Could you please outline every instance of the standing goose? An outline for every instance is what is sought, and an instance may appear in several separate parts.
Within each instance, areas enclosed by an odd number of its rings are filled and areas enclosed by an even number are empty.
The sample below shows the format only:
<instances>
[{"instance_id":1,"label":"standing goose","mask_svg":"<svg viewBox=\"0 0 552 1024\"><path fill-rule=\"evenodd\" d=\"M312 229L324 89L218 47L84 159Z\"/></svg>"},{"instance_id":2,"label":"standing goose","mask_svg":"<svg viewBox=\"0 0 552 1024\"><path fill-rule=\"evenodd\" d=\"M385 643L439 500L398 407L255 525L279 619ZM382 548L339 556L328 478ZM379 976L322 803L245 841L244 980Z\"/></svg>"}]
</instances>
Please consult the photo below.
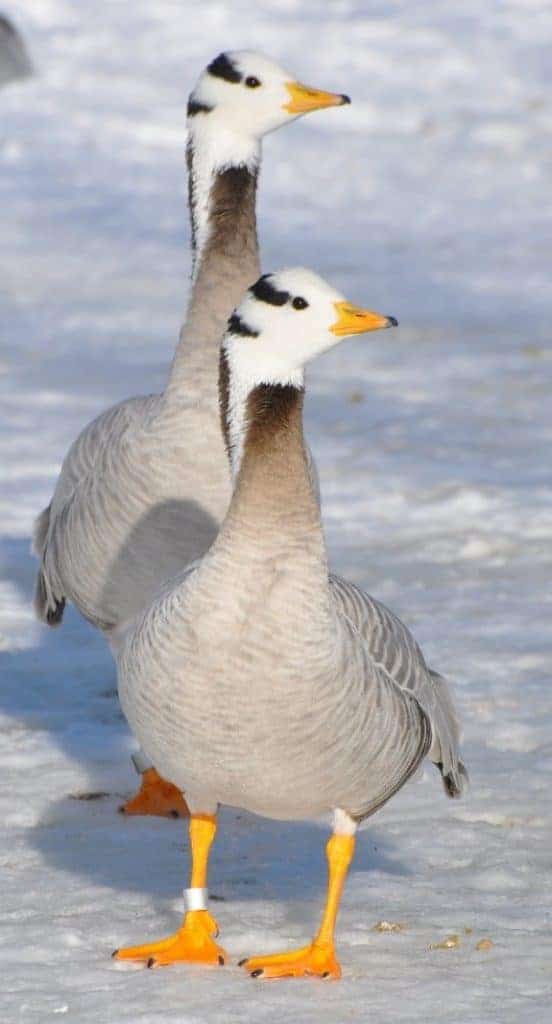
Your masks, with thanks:
<instances>
[{"instance_id":1,"label":"standing goose","mask_svg":"<svg viewBox=\"0 0 552 1024\"><path fill-rule=\"evenodd\" d=\"M465 772L459 753L457 722L445 680L429 670L414 637L390 611L350 583L329 574L319 506L311 477L303 432L304 364L345 337L395 325L396 320L353 306L311 271L294 269L259 278L230 320L222 348L219 384L223 431L232 469L233 495L218 537L200 563L172 583L129 628L118 650L119 690L122 707L137 738L165 775L186 792L191 814L192 873L184 922L175 935L161 942L115 951L118 959L143 960L151 967L181 960L225 962L225 953L214 941L215 924L207 909L207 858L216 829L217 804L229 804L274 819L296 819L334 812L334 831L327 847L329 870L327 902L321 927L312 943L297 951L242 962L253 976L340 975L333 935L340 895L353 853L357 823L380 808L409 778L426 755L440 768L448 795L459 796Z\"/></svg>"},{"instance_id":2,"label":"standing goose","mask_svg":"<svg viewBox=\"0 0 552 1024\"><path fill-rule=\"evenodd\" d=\"M129 399L106 411L84 429L66 455L50 505L39 515L34 532L34 549L41 563L37 579L35 605L39 617L53 627L61 621L66 600L70 600L91 623L103 631L113 647L116 628L151 603L161 583L204 553L215 536L230 496L228 469L219 427L217 381L220 342L229 314L259 271L255 208L262 136L308 112L349 102L348 97L305 87L270 59L255 52L243 51L220 54L202 74L188 101L188 165L193 254L192 288L188 311L164 393ZM131 813L187 813L182 797L159 777L145 757L139 756L135 762L144 775L140 794L123 809Z\"/></svg>"}]
</instances>

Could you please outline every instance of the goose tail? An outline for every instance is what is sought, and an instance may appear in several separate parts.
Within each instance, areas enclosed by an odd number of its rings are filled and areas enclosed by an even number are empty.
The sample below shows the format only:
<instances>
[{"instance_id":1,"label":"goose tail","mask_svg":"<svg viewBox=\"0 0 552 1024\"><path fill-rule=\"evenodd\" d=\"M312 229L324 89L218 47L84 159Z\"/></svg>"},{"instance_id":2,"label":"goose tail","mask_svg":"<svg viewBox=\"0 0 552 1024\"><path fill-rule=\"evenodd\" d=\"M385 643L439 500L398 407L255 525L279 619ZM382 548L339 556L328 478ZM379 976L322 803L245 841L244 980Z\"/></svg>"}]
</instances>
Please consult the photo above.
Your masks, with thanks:
<instances>
[{"instance_id":1,"label":"goose tail","mask_svg":"<svg viewBox=\"0 0 552 1024\"><path fill-rule=\"evenodd\" d=\"M52 627L56 627L61 623L65 606L65 598L61 595L56 595L48 578L44 564L42 563L37 575L34 597L34 609L39 620ZM42 561L45 553L50 523L50 505L40 513L35 521L32 536L32 552Z\"/></svg>"},{"instance_id":2,"label":"goose tail","mask_svg":"<svg viewBox=\"0 0 552 1024\"><path fill-rule=\"evenodd\" d=\"M33 526L31 550L37 558L41 559L44 553L46 545L49 528L50 518L50 504L38 515Z\"/></svg>"},{"instance_id":3,"label":"goose tail","mask_svg":"<svg viewBox=\"0 0 552 1024\"><path fill-rule=\"evenodd\" d=\"M433 743L428 756L437 766L441 774L446 795L451 798L459 798L464 792L469 781L468 773L460 754L460 727L449 684L443 676L429 669L433 692L431 715L434 736Z\"/></svg>"},{"instance_id":4,"label":"goose tail","mask_svg":"<svg viewBox=\"0 0 552 1024\"><path fill-rule=\"evenodd\" d=\"M55 627L59 625L62 620L66 602L64 597L59 598L54 595L49 584L47 577L41 568L37 575L34 598L34 607L37 617L46 624L51 627Z\"/></svg>"}]
</instances>

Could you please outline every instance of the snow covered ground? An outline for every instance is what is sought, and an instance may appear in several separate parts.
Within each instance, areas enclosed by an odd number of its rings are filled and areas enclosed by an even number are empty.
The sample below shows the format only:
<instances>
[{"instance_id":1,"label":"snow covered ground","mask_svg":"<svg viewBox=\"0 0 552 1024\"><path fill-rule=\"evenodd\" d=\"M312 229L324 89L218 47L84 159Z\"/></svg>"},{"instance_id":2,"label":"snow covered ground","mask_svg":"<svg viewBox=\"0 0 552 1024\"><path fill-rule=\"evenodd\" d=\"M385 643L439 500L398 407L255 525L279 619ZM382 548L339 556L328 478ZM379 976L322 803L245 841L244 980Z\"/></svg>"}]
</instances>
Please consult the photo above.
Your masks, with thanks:
<instances>
[{"instance_id":1,"label":"snow covered ground","mask_svg":"<svg viewBox=\"0 0 552 1024\"><path fill-rule=\"evenodd\" d=\"M0 91L0 311L2 332L0 362L0 706L1 1022L46 1021L59 1015L79 1023L384 1021L513 1024L547 1021L552 1003L551 874L552 823L551 550L552 362L550 328L552 10L547 0L466 0L461 4L424 0L266 0L262 3L171 0L7 0L2 9L21 27L38 75ZM127 755L133 744L117 705L113 665L102 640L70 609L62 630L53 634L35 625L30 608L34 566L28 550L32 518L47 503L64 451L82 424L117 398L161 387L185 305L189 265L184 163L186 95L203 64L220 50L246 46L267 50L306 81L352 94L351 108L320 113L266 140L259 215L265 269L301 262L322 271L351 297L399 317L401 330L348 344L315 366L310 376L309 437L319 460L331 563L392 606L412 626L434 666L455 679L473 788L463 803L447 802L434 772L401 792L362 833L339 922L342 983L254 983L235 967L238 958L307 939L319 915L325 882L324 829L318 824L280 825L224 810L210 874L223 941L234 966L211 972L184 967L155 972L116 967L108 955L117 944L165 934L176 925L175 897L187 878L186 830L181 822L120 819L116 807L136 783ZM381 919L405 925L397 933L373 930ZM452 949L429 949L452 934L460 939Z\"/></svg>"}]
</instances>

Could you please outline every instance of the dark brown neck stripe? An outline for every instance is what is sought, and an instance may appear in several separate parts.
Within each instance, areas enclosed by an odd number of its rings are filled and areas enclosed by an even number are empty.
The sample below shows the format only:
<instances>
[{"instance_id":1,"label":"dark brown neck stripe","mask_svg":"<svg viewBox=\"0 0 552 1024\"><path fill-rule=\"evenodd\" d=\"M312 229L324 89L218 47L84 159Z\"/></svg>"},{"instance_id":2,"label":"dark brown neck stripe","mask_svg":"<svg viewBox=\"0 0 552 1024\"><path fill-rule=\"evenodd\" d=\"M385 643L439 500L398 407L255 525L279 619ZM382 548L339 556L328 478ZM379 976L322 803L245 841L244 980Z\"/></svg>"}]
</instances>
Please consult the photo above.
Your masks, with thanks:
<instances>
[{"instance_id":1,"label":"dark brown neck stripe","mask_svg":"<svg viewBox=\"0 0 552 1024\"><path fill-rule=\"evenodd\" d=\"M186 149L187 178L188 188L188 204L190 217L191 231L191 238L192 252L195 253L196 249L196 212L195 193L193 177L193 163L194 155L191 141L189 138Z\"/></svg>"},{"instance_id":2,"label":"dark brown neck stripe","mask_svg":"<svg viewBox=\"0 0 552 1024\"><path fill-rule=\"evenodd\" d=\"M209 218L211 227L208 246L214 250L231 252L238 244L245 228L255 231L255 206L257 179L257 168L251 171L245 164L229 167L217 173L212 186Z\"/></svg>"},{"instance_id":3,"label":"dark brown neck stripe","mask_svg":"<svg viewBox=\"0 0 552 1024\"><path fill-rule=\"evenodd\" d=\"M260 384L251 391L247 399L247 412L246 419L248 425L245 447L247 454L260 455L272 444L278 435L286 435L300 427L303 407L304 389L290 385L270 384Z\"/></svg>"},{"instance_id":4,"label":"dark brown neck stripe","mask_svg":"<svg viewBox=\"0 0 552 1024\"><path fill-rule=\"evenodd\" d=\"M244 164L230 166L217 172L211 187L210 217L211 229L209 237L209 247L223 247L239 238L238 227L242 229L246 226L255 233L255 207L258 170L256 165L252 171ZM189 140L186 152L188 175L188 196L191 221L192 249L195 254L197 241L195 183L194 178L194 151L192 139Z\"/></svg>"},{"instance_id":5,"label":"dark brown neck stripe","mask_svg":"<svg viewBox=\"0 0 552 1024\"><path fill-rule=\"evenodd\" d=\"M261 454L277 435L295 430L301 431L304 389L290 385L268 384L259 384L251 391L247 398L246 421L248 425L245 446L249 454ZM229 411L231 376L229 364L225 349L222 345L220 353L219 372L219 406L222 431L228 456L232 459L232 444L230 436Z\"/></svg>"},{"instance_id":6,"label":"dark brown neck stripe","mask_svg":"<svg viewBox=\"0 0 552 1024\"><path fill-rule=\"evenodd\" d=\"M229 458L231 458L231 448L228 411L229 407L230 381L230 373L228 361L224 346L221 346L220 352L219 369L219 405L221 428L227 452Z\"/></svg>"}]
</instances>

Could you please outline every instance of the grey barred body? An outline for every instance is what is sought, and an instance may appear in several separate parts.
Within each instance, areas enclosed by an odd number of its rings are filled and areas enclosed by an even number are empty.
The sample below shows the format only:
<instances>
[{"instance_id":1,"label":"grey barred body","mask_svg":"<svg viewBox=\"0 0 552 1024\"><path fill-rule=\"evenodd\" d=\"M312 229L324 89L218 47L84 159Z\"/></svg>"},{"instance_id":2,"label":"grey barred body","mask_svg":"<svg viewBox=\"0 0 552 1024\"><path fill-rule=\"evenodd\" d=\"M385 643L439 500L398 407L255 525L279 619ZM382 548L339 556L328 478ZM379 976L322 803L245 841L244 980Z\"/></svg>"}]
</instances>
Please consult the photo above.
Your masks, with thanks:
<instances>
[{"instance_id":1,"label":"grey barred body","mask_svg":"<svg viewBox=\"0 0 552 1024\"><path fill-rule=\"evenodd\" d=\"M441 772L448 796L460 796L468 775L459 754L460 730L449 686L443 676L428 668L419 646L405 625L384 605L365 593L357 586L334 575L330 579L333 594L343 614L362 638L376 664L380 665L400 687L412 693L425 713L432 727L432 740L429 756Z\"/></svg>"},{"instance_id":2,"label":"grey barred body","mask_svg":"<svg viewBox=\"0 0 552 1024\"><path fill-rule=\"evenodd\" d=\"M47 537L42 552L40 579L48 582L45 601L37 586L37 597L47 618L63 599L70 599L93 625L109 632L153 600L161 583L205 551L216 535L217 526L224 513L229 489L228 474L223 455L216 460L218 447L222 448L216 427L216 410L206 415L204 409L183 402L180 407L167 406L158 395L124 403L100 417L83 432L66 457L51 504ZM205 447L204 461L198 466L198 447ZM199 438L194 445L188 438Z\"/></svg>"},{"instance_id":3,"label":"grey barred body","mask_svg":"<svg viewBox=\"0 0 552 1024\"><path fill-rule=\"evenodd\" d=\"M329 576L318 505L302 433L302 392L287 387L273 393L263 385L262 396L249 395L247 440L229 511L215 543L196 569L173 581L152 607L132 624L119 650L119 693L124 712L140 742L160 771L188 793L192 806L209 812L221 802L275 818L302 818L341 808L357 820L372 814L401 787L427 755L459 765L456 726L417 645L404 625L384 607L341 579Z\"/></svg>"}]
</instances>

